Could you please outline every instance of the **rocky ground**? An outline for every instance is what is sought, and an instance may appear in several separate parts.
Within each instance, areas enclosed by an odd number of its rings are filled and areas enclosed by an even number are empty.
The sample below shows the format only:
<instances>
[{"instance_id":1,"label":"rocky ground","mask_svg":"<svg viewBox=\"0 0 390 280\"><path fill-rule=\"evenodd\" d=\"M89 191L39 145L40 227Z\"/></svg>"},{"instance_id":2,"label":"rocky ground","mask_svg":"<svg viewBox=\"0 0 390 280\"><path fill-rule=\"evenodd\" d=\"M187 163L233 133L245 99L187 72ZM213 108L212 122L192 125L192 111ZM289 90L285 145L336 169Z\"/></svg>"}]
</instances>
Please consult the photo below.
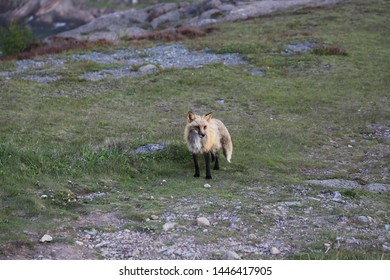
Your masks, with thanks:
<instances>
[{"instance_id":1,"label":"rocky ground","mask_svg":"<svg viewBox=\"0 0 390 280\"><path fill-rule=\"evenodd\" d=\"M384 224L383 220L375 217L387 215L379 210L372 212L372 201L360 200L345 191L351 186L358 185L363 188L358 182L345 180L315 180L304 185L284 186L253 187L244 195L253 202L247 205L238 200L226 200L211 196L209 200L202 200L192 197L168 202L172 206L160 216L152 215L145 221L147 225L142 228L133 229L124 227L127 222L114 213L94 212L82 217L73 224L73 228L64 228L41 238L32 233L26 233L37 239L42 238L34 252L25 248L14 251L8 258L17 259L151 259L241 259L284 257L300 253L299 240L311 243L321 240L317 246L319 252L332 252L342 249L362 250L368 252L372 250L388 253L390 249L390 223ZM370 184L365 188L371 192L390 195L390 184ZM290 194L289 199L270 204L267 198L284 190ZM221 210L212 214L202 213L200 209L206 206ZM95 200L110 193L101 193L80 199ZM265 222L272 219L272 224ZM324 240L323 234L328 235Z\"/></svg>"}]
</instances>

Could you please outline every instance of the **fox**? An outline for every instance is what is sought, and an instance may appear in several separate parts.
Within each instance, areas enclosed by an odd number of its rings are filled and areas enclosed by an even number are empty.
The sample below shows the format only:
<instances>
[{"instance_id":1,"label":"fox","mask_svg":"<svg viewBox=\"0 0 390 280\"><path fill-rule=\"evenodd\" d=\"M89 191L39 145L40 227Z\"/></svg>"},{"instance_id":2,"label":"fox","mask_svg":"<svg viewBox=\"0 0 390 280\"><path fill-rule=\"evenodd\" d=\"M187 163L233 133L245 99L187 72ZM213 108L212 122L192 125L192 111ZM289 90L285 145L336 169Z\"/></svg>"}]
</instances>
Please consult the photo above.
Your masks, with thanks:
<instances>
[{"instance_id":1,"label":"fox","mask_svg":"<svg viewBox=\"0 0 390 280\"><path fill-rule=\"evenodd\" d=\"M214 163L214 170L219 170L219 162L218 158L220 150L222 149L224 156L230 164L233 150L233 145L232 140L227 128L220 120L212 118L212 112L209 113L202 116L196 115L190 111L187 116L187 123L184 132L184 137L188 148L192 155L195 167L195 172L194 177L200 177L199 159L198 155L203 154L205 160L206 170L206 179L212 179L210 168L210 153L211 155L211 159Z\"/></svg>"}]
</instances>

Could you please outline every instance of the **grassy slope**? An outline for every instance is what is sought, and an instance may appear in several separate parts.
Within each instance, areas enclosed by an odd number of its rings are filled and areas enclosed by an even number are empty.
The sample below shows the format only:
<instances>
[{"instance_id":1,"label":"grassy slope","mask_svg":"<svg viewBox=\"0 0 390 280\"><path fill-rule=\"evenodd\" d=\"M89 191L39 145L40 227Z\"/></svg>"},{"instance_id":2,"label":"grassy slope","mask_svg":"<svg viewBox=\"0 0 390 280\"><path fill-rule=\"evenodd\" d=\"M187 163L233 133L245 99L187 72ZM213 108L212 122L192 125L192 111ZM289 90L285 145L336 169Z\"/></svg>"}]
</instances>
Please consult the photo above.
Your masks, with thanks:
<instances>
[{"instance_id":1,"label":"grassy slope","mask_svg":"<svg viewBox=\"0 0 390 280\"><path fill-rule=\"evenodd\" d=\"M144 201L141 208L136 200L122 201L116 190L133 198L141 192L147 195L178 198L186 196L207 197L211 194L203 189L204 179L193 180L193 165L182 139L187 110L202 113L213 111L215 117L223 120L231 132L235 146L231 165L221 161L222 171L213 173L212 192L222 197L244 199L242 195L248 187L257 186L297 184L308 178L357 178L371 182L389 182L389 175L384 172L385 165L389 165L389 144L376 140L362 141L362 133L370 132L372 124L389 124L389 69L390 61L389 6L387 2L378 0L367 4L363 1L321 9L293 11L255 20L221 25L221 30L204 38L182 42L195 50L207 47L216 52L240 52L254 65L266 71L266 77L253 76L243 67L227 67L217 64L197 69L164 71L154 75L136 78L95 82L79 81L77 75L98 66L85 63L68 65L68 70L62 70L64 79L50 85L0 77L1 90L0 99L0 244L12 241L30 241L23 231L43 233L94 209L121 212L136 223L153 213L163 213L168 205L163 201ZM346 49L347 56L305 53L286 56L280 54L287 44L308 41ZM168 151L153 155L137 156L127 152L142 144L163 142L170 144ZM72 201L73 195L81 195L97 191L107 191L113 193L107 199L88 204ZM379 210L388 211L389 197L369 194L370 199L378 201ZM281 190L277 197L267 198L270 203L290 194ZM164 179L168 181L170 188L155 188ZM116 187L109 187L103 182L110 179L117 181ZM8 63L1 62L1 70L14 67ZM40 199L41 194L49 195L50 199ZM369 161L365 161L369 154L376 155ZM224 99L225 103L217 103L217 99Z\"/></svg>"}]
</instances>

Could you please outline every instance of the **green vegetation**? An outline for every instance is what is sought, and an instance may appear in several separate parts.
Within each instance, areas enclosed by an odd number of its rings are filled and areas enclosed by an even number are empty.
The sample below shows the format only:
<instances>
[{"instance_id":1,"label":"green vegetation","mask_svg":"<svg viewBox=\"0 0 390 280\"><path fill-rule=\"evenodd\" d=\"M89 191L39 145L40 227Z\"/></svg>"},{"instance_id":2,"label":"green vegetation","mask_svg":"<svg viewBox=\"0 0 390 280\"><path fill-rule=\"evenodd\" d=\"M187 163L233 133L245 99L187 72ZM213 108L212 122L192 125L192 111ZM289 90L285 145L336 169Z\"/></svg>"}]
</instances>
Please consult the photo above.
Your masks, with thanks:
<instances>
[{"instance_id":1,"label":"green vegetation","mask_svg":"<svg viewBox=\"0 0 390 280\"><path fill-rule=\"evenodd\" d=\"M390 165L389 143L375 138L365 139L363 134L371 130L373 124L389 125L390 113L389 85L390 33L387 1L370 1L354 1L332 7L284 12L269 17L220 25L220 30L207 36L181 42L193 50L207 48L216 53L239 52L254 66L264 70L266 77L253 75L243 66L210 65L195 69L161 71L152 75L115 80L111 79L94 82L83 80L77 77L85 71L95 71L108 66L87 62L67 63L58 72L64 78L53 83L42 84L13 77L0 77L0 256L2 246L11 242L34 245L26 232L33 232L37 237L50 230L71 228L76 219L93 211L114 212L129 221L126 228L141 229L150 225L144 220L152 214L160 215L172 209L174 202L186 197L195 203L215 197L225 203L198 207L206 214L221 211L236 211L233 201L241 201L240 212L241 220L260 237L273 234L267 231L276 223L271 210L282 201L293 201L305 179L341 178L369 182L389 183L390 179L385 167ZM186 113L190 110L200 113L214 111L214 117L223 120L232 135L234 148L231 165L221 159L221 171L213 171L212 189L204 189L205 179L193 179L193 162L183 140ZM331 219L338 215L353 216L367 212L377 220L371 230L382 228L388 219L390 200L388 193L383 194L346 190L341 192L344 198L359 206L349 215L341 204L333 209L320 208L317 201L304 200L304 204L288 208L292 217L301 217L310 205L313 209L308 219ZM381 243L371 247L368 256L363 253L365 249L343 251L341 255L331 250L326 255L322 243L334 242L335 237L320 233L321 229L313 222L315 229L306 241L301 239L299 226L286 229L292 237L286 233L276 236L297 245L300 253L290 258L331 259L389 258L388 251L382 254ZM281 55L287 44L309 41L324 47L316 51ZM135 154L136 147L150 143L166 143L169 149L153 154ZM109 195L89 201L78 198L103 191ZM234 238L239 232L225 232L222 223L214 232ZM324 195L318 187L311 187L309 196ZM142 47L152 43L143 41L121 47ZM10 69L13 63L0 61L0 69ZM375 243L375 235L368 232L364 237ZM338 228L338 234L349 234L347 230ZM210 238L217 241L219 236L210 232ZM14 42L24 37L20 31ZM184 207L179 211L194 211ZM3 44L3 52L10 50Z\"/></svg>"},{"instance_id":2,"label":"green vegetation","mask_svg":"<svg viewBox=\"0 0 390 280\"><path fill-rule=\"evenodd\" d=\"M35 39L30 28L28 28L16 23L12 23L5 27L0 27L0 45L4 56L5 55L9 55L18 53L22 51L31 45L35 40Z\"/></svg>"}]
</instances>

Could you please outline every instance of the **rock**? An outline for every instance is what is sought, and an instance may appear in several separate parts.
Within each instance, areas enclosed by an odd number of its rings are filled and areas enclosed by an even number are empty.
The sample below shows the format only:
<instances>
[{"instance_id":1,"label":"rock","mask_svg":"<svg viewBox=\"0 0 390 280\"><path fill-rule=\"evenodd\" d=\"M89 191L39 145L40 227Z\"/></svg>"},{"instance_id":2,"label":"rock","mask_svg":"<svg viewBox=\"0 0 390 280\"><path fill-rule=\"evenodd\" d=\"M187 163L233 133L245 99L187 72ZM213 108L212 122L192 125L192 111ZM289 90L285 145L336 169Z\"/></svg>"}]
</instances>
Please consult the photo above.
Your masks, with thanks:
<instances>
[{"instance_id":1,"label":"rock","mask_svg":"<svg viewBox=\"0 0 390 280\"><path fill-rule=\"evenodd\" d=\"M238 260L242 258L235 252L233 251L228 251L226 252L225 253L223 259L228 260Z\"/></svg>"},{"instance_id":2,"label":"rock","mask_svg":"<svg viewBox=\"0 0 390 280\"><path fill-rule=\"evenodd\" d=\"M155 215L151 215L150 218L152 220L158 220L159 218L159 216Z\"/></svg>"},{"instance_id":3,"label":"rock","mask_svg":"<svg viewBox=\"0 0 390 280\"><path fill-rule=\"evenodd\" d=\"M373 183L371 183L366 186L366 187L369 191L376 192L390 192L390 184Z\"/></svg>"},{"instance_id":4,"label":"rock","mask_svg":"<svg viewBox=\"0 0 390 280\"><path fill-rule=\"evenodd\" d=\"M258 68L253 67L249 67L251 68L248 68L248 70L251 74L256 75L261 77L265 77L266 75L264 71Z\"/></svg>"},{"instance_id":5,"label":"rock","mask_svg":"<svg viewBox=\"0 0 390 280\"><path fill-rule=\"evenodd\" d=\"M345 202L342 197L341 193L338 191L334 191L334 196L332 200L336 202L344 203Z\"/></svg>"},{"instance_id":6,"label":"rock","mask_svg":"<svg viewBox=\"0 0 390 280\"><path fill-rule=\"evenodd\" d=\"M164 231L168 231L172 230L176 227L177 223L172 222L168 222L163 225L163 229Z\"/></svg>"},{"instance_id":7,"label":"rock","mask_svg":"<svg viewBox=\"0 0 390 280\"><path fill-rule=\"evenodd\" d=\"M157 66L156 66L152 64L146 64L148 65L141 66L138 71L142 73L143 74L151 74L158 70Z\"/></svg>"},{"instance_id":8,"label":"rock","mask_svg":"<svg viewBox=\"0 0 390 280\"><path fill-rule=\"evenodd\" d=\"M286 50L283 51L282 54L292 54L296 53L309 51L314 49L315 45L316 44L306 41L304 42L295 44L291 44L287 46Z\"/></svg>"},{"instance_id":9,"label":"rock","mask_svg":"<svg viewBox=\"0 0 390 280\"><path fill-rule=\"evenodd\" d=\"M211 185L210 184L206 184L205 183L204 188L209 189L211 188Z\"/></svg>"},{"instance_id":10,"label":"rock","mask_svg":"<svg viewBox=\"0 0 390 280\"><path fill-rule=\"evenodd\" d=\"M39 241L39 242L44 243L53 241L53 237L47 234L45 234Z\"/></svg>"},{"instance_id":11,"label":"rock","mask_svg":"<svg viewBox=\"0 0 390 280\"><path fill-rule=\"evenodd\" d=\"M74 29L57 34L57 36L64 37L71 37L80 40L96 41L102 39L115 42L116 41L123 37L141 36L147 32L141 27L148 16L143 10L132 9L124 12L117 12L99 17L86 24Z\"/></svg>"},{"instance_id":12,"label":"rock","mask_svg":"<svg viewBox=\"0 0 390 280\"><path fill-rule=\"evenodd\" d=\"M83 242L76 240L75 243L80 246L83 246L85 244Z\"/></svg>"},{"instance_id":13,"label":"rock","mask_svg":"<svg viewBox=\"0 0 390 280\"><path fill-rule=\"evenodd\" d=\"M197 225L201 227L206 227L210 226L210 223L208 219L204 217L200 217L198 218L197 219Z\"/></svg>"},{"instance_id":14,"label":"rock","mask_svg":"<svg viewBox=\"0 0 390 280\"><path fill-rule=\"evenodd\" d=\"M176 10L169 12L160 16L156 18L150 23L153 29L155 29L160 26L164 24L165 25L169 25L170 23L177 22L180 20L181 16L180 12Z\"/></svg>"},{"instance_id":15,"label":"rock","mask_svg":"<svg viewBox=\"0 0 390 280\"><path fill-rule=\"evenodd\" d=\"M167 145L163 144L146 144L148 145L138 147L135 152L137 154L142 154L153 153L161 151L167 148Z\"/></svg>"},{"instance_id":16,"label":"rock","mask_svg":"<svg viewBox=\"0 0 390 280\"><path fill-rule=\"evenodd\" d=\"M360 215L362 216L357 216L356 218L358 222L365 224L369 224L373 222L375 220L372 217L368 216Z\"/></svg>"},{"instance_id":17,"label":"rock","mask_svg":"<svg viewBox=\"0 0 390 280\"><path fill-rule=\"evenodd\" d=\"M326 187L343 188L347 189L362 190L367 190L373 192L390 192L390 184L373 183L363 184L360 183L356 181L351 180L335 179L329 179L327 180L307 180L306 182L310 184L319 185Z\"/></svg>"},{"instance_id":18,"label":"rock","mask_svg":"<svg viewBox=\"0 0 390 280\"><path fill-rule=\"evenodd\" d=\"M52 25L56 22L78 22L79 24L83 24L92 20L95 17L90 12L82 10L74 6L72 0L30 0L28 1L24 1L25 3L16 9L7 14L6 17L7 21L20 21L26 18L30 18L33 23L36 23Z\"/></svg>"},{"instance_id":19,"label":"rock","mask_svg":"<svg viewBox=\"0 0 390 280\"><path fill-rule=\"evenodd\" d=\"M146 11L148 15L147 19L148 21L152 21L157 18L165 14L178 9L179 8L179 4L177 3L164 3L166 4L162 4L156 5L146 9Z\"/></svg>"},{"instance_id":20,"label":"rock","mask_svg":"<svg viewBox=\"0 0 390 280\"><path fill-rule=\"evenodd\" d=\"M272 255L276 255L280 254L280 250L278 248L274 247L272 247L270 251L270 252Z\"/></svg>"},{"instance_id":21,"label":"rock","mask_svg":"<svg viewBox=\"0 0 390 280\"><path fill-rule=\"evenodd\" d=\"M90 229L92 230L84 230L84 232L92 236L94 236L99 232L94 228Z\"/></svg>"},{"instance_id":22,"label":"rock","mask_svg":"<svg viewBox=\"0 0 390 280\"><path fill-rule=\"evenodd\" d=\"M84 11L76 11L72 14L68 12L69 16L80 19L88 23L75 29L58 34L59 36L68 37L72 37L79 40L87 40L91 41L99 39L111 40L116 41L122 37L129 36L138 32L142 34L150 34L155 29L160 29L165 27L189 26L198 27L215 23L243 20L250 18L271 14L276 11L300 5L317 6L322 6L336 3L343 0L302 0L280 1L262 0L264 1L246 1L206 0L201 2L185 3L170 3L160 4L142 9L130 9L126 11L116 12L104 15L94 19L87 15L80 17ZM62 2L58 0L31 0L29 1L36 4L40 1L53 2ZM64 3L70 3L71 0L64 0Z\"/></svg>"},{"instance_id":23,"label":"rock","mask_svg":"<svg viewBox=\"0 0 390 280\"><path fill-rule=\"evenodd\" d=\"M285 205L290 207L295 206L300 206L302 205L300 201L288 201L284 202Z\"/></svg>"}]
</instances>

